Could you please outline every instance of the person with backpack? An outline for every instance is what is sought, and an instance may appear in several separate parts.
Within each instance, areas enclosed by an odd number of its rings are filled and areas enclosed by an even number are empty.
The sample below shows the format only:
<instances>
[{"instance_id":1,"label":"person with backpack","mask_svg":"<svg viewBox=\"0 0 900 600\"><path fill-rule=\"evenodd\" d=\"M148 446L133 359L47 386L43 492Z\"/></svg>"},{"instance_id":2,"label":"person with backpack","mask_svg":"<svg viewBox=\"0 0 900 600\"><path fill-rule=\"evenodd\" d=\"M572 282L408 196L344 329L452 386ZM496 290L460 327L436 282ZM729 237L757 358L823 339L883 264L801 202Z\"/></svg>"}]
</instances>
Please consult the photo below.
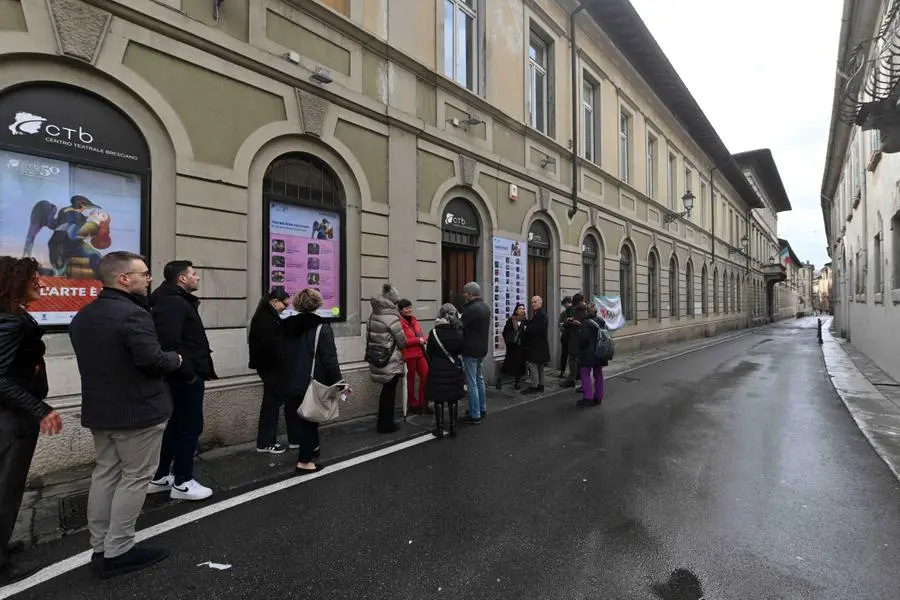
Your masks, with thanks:
<instances>
[{"instance_id":1,"label":"person with backpack","mask_svg":"<svg viewBox=\"0 0 900 600\"><path fill-rule=\"evenodd\" d=\"M460 356L463 346L463 328L456 308L451 302L441 306L434 326L429 335L424 351L431 365L426 385L426 396L434 403L435 423L435 436L443 439L444 425L444 404L448 405L449 430L451 438L456 436L456 427L459 400L465 396L465 375L462 369L462 361Z\"/></svg>"},{"instance_id":2,"label":"person with backpack","mask_svg":"<svg viewBox=\"0 0 900 600\"><path fill-rule=\"evenodd\" d=\"M600 406L604 393L603 369L608 363L608 349L603 338L604 332L608 337L608 329L604 320L597 313L595 304L586 304L584 316L580 329L577 333L579 342L579 352L578 357L582 387L583 398L577 401L577 406Z\"/></svg>"},{"instance_id":3,"label":"person with backpack","mask_svg":"<svg viewBox=\"0 0 900 600\"><path fill-rule=\"evenodd\" d=\"M384 283L381 295L372 297L370 301L372 310L367 329L367 342L365 360L369 365L371 381L382 385L380 397L376 431L383 434L395 432L398 428L394 420L395 399L398 384L404 373L405 364L403 354L407 341L397 306L400 301L399 292L389 283Z\"/></svg>"}]
</instances>

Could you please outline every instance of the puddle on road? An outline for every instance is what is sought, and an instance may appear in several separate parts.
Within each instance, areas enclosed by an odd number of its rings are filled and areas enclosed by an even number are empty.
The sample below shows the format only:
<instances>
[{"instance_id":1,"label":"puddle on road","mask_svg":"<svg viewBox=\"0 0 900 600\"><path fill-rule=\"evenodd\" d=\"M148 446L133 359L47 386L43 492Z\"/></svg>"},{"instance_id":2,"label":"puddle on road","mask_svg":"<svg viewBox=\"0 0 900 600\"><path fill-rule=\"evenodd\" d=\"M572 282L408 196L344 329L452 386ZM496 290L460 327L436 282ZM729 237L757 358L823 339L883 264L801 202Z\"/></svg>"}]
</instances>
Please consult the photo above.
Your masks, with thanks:
<instances>
[{"instance_id":1,"label":"puddle on road","mask_svg":"<svg viewBox=\"0 0 900 600\"><path fill-rule=\"evenodd\" d=\"M694 573L687 569L680 568L674 570L670 575L667 581L660 583L653 584L651 588L656 595L662 600L703 600L704 595L700 579Z\"/></svg>"}]
</instances>

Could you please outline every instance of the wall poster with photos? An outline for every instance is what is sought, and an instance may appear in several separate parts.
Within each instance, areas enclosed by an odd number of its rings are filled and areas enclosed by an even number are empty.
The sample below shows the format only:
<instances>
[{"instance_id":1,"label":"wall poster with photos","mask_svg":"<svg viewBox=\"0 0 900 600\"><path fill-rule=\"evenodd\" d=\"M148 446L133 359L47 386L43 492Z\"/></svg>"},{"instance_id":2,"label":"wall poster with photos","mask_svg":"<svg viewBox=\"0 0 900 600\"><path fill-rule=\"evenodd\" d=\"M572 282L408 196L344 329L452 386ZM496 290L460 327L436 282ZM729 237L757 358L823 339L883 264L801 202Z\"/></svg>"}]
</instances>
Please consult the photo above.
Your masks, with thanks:
<instances>
[{"instance_id":1,"label":"wall poster with photos","mask_svg":"<svg viewBox=\"0 0 900 600\"><path fill-rule=\"evenodd\" d=\"M493 300L494 322L493 357L505 357L506 349L502 334L507 320L517 304L524 304L528 311L528 304L526 300L527 290L527 248L526 242L499 237L493 237L492 266L492 279L494 294Z\"/></svg>"},{"instance_id":2,"label":"wall poster with photos","mask_svg":"<svg viewBox=\"0 0 900 600\"><path fill-rule=\"evenodd\" d=\"M288 295L293 295L307 287L316 289L323 295L324 304L316 313L321 317L335 319L342 317L341 294L342 277L341 270L341 219L339 213L275 201L269 201L268 255L266 270L269 288L282 288ZM281 316L286 317L296 313L290 306Z\"/></svg>"}]
</instances>

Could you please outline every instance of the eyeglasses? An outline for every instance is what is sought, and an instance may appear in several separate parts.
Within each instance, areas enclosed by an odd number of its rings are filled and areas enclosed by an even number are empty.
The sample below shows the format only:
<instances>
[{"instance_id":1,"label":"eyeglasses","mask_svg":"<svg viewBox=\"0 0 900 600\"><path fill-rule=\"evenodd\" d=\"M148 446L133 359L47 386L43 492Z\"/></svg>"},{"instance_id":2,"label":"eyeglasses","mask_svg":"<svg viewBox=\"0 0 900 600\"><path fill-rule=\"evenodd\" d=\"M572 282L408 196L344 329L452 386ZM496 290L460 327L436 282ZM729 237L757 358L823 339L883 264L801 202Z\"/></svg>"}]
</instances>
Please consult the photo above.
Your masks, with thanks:
<instances>
[{"instance_id":1,"label":"eyeglasses","mask_svg":"<svg viewBox=\"0 0 900 600\"><path fill-rule=\"evenodd\" d=\"M123 275L128 276L134 274L141 276L147 279L149 279L151 275L150 271L148 270L149 271L139 272L126 272L121 275Z\"/></svg>"}]
</instances>

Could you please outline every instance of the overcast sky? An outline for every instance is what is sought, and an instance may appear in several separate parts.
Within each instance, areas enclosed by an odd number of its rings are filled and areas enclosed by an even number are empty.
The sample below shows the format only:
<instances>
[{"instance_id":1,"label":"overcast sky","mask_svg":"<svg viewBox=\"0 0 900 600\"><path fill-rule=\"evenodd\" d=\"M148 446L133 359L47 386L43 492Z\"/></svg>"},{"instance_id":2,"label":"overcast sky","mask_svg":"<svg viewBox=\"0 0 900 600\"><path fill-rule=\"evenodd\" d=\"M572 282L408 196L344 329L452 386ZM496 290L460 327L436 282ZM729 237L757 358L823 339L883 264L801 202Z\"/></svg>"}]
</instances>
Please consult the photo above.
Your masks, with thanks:
<instances>
[{"instance_id":1,"label":"overcast sky","mask_svg":"<svg viewBox=\"0 0 900 600\"><path fill-rule=\"evenodd\" d=\"M770 147L794 210L778 215L779 236L788 240L800 260L813 262L818 270L828 259L819 199L831 113L838 41L843 0L757 0L750 2L726 0L630 0L728 148L732 153Z\"/></svg>"}]
</instances>

